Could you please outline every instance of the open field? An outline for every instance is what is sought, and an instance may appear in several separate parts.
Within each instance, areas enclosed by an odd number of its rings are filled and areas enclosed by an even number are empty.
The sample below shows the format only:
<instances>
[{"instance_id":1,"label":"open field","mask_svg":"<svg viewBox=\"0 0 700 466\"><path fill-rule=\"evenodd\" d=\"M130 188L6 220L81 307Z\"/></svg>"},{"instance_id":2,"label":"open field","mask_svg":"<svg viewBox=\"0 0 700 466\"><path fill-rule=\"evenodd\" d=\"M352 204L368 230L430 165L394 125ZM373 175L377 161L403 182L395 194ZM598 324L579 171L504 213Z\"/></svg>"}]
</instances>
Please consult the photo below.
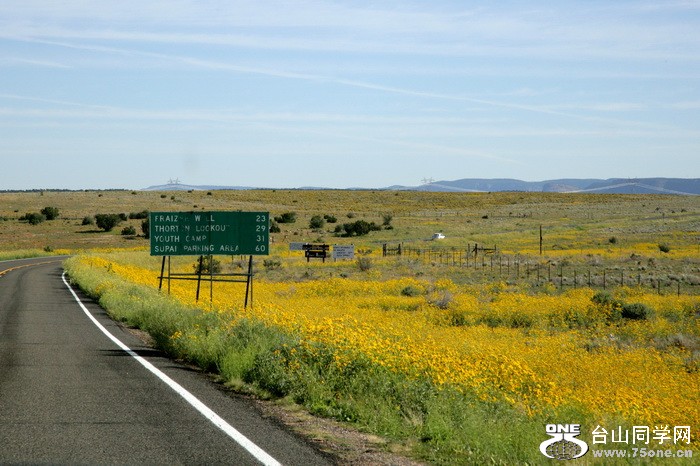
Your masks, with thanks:
<instances>
[{"instance_id":1,"label":"open field","mask_svg":"<svg viewBox=\"0 0 700 466\"><path fill-rule=\"evenodd\" d=\"M23 250L35 255L36 250L114 248L139 248L149 244L141 234L141 220L128 220L107 234L94 225L82 225L83 219L99 213L131 213L146 210L269 210L273 216L292 211L298 215L295 223L280 224L281 232L270 235L279 255L284 255L288 242L325 242L331 244L355 244L356 248L377 257L385 243L394 248L402 243L406 260L393 270L387 269L385 278L407 276L418 272L446 276L458 283L474 283L493 280L542 282L546 279L553 284L565 287L590 285L597 286L621 284L660 288L662 292L697 293L700 277L698 262L700 255L700 199L696 197L646 195L600 195L533 193L496 193L492 194L355 191L258 190L254 191L178 192L109 191L0 193L0 255ZM382 226L389 214L391 226L362 237L344 238L332 233L337 225L362 219ZM20 217L48 206L60 209L58 219L34 225L18 221ZM309 221L315 214L336 216L337 224L327 223L320 229L309 229ZM476 245L498 249L497 254L466 257L463 251ZM286 274L303 275L308 272L303 268L287 267ZM140 236L120 235L124 226L132 226ZM445 234L445 240L425 241L438 231ZM543 252L540 256L540 227L543 235ZM347 267L341 273L352 274L355 267ZM459 264L458 268L440 266Z\"/></svg>"},{"instance_id":2,"label":"open field","mask_svg":"<svg viewBox=\"0 0 700 466\"><path fill-rule=\"evenodd\" d=\"M698 197L646 195L601 195L534 193L434 193L379 191L347 191L257 190L252 191L179 192L109 191L0 193L0 217L7 220L1 224L0 249L58 248L133 247L132 239L120 237L118 229L108 235L96 233L95 226L81 226L82 218L100 213L128 213L146 210L265 210L276 216L284 212L297 212L297 223L282 225L282 233L274 236L274 241L313 241L319 238L340 243L349 241L334 237L326 231L316 232L307 227L312 215L334 215L340 223L349 221L348 216L382 224L384 215L391 215L393 229L374 233L361 242L377 247L384 242L418 242L441 230L447 238L439 243L441 247L465 247L467 243L495 245L505 252L539 254L539 226L543 227L545 253L559 255L587 253L615 256L656 253L658 244L669 243L672 257L696 256L700 251L700 201ZM58 220L34 226L14 221L28 212L37 212L46 206L56 206L60 212ZM325 230L332 230L333 224L327 224Z\"/></svg>"},{"instance_id":3,"label":"open field","mask_svg":"<svg viewBox=\"0 0 700 466\"><path fill-rule=\"evenodd\" d=\"M341 420L388 439L387 448L435 463L538 463L544 458L538 450L547 423L579 423L591 448L593 428L620 429L690 426L692 443L673 443L670 447L698 449L700 410L700 198L671 196L571 195L533 193L466 194L366 191L303 191L271 190L202 193L94 192L0 194L0 251L58 249L87 251L66 263L71 276L117 318L147 330L164 350L220 374L223 381L236 388L302 405L311 412ZM80 224L83 217L102 213L127 213L145 210L203 210L267 210L274 216L296 211L298 221L280 225L282 232L272 234L271 256L256 258L255 305L244 310L241 284L205 284L199 303L192 282L171 282L170 296L156 291L161 259L148 256L146 239L118 234L128 222L138 229L141 220L131 220L107 233ZM287 248L291 242L354 243L360 253L356 261L309 262ZM389 226L360 237L336 237L333 223L312 231L307 225L313 215L334 215L340 224L361 219ZM16 218L47 206L58 206L61 217L32 226ZM495 254L463 257L454 254L476 244L497 248ZM382 257L382 244L431 252ZM238 272L245 264L243 257L218 257L225 272ZM172 271L192 272L195 257L176 257L171 261ZM438 230L446 235L445 240L427 241ZM543 233L543 255L539 253L540 225Z\"/></svg>"}]
</instances>

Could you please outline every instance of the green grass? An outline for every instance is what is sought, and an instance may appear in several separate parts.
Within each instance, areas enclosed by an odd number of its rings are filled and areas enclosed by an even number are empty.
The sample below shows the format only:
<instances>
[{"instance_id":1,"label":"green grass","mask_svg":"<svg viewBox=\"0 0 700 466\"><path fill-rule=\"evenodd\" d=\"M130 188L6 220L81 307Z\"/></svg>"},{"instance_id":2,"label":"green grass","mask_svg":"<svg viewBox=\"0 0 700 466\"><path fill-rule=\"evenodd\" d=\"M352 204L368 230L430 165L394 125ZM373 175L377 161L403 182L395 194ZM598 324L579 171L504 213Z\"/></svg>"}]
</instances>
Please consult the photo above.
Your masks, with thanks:
<instances>
[{"instance_id":1,"label":"green grass","mask_svg":"<svg viewBox=\"0 0 700 466\"><path fill-rule=\"evenodd\" d=\"M25 250L5 251L0 251L0 261L22 259L38 257L48 257L58 255L63 255L67 251L52 251L54 250L48 251L36 249L29 249Z\"/></svg>"}]
</instances>

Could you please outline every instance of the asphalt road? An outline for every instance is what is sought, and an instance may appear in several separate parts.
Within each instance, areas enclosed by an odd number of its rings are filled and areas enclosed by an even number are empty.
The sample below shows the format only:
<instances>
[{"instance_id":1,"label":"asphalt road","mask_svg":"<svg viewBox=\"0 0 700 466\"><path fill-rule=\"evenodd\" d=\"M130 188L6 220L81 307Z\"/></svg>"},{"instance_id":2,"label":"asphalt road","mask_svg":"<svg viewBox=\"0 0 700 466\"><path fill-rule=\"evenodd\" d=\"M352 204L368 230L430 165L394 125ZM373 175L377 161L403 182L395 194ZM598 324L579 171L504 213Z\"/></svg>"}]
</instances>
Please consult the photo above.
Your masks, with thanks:
<instances>
[{"instance_id":1,"label":"asphalt road","mask_svg":"<svg viewBox=\"0 0 700 466\"><path fill-rule=\"evenodd\" d=\"M240 465L268 463L311 465L332 463L307 444L269 419L263 418L250 401L227 394L201 374L166 358L109 319L101 308L78 292L77 296L84 305L84 310L63 281L60 259L41 258L29 260L0 262L0 464L217 464ZM86 313L131 350L127 352L105 335ZM135 359L134 355L140 356L152 370Z\"/></svg>"}]
</instances>

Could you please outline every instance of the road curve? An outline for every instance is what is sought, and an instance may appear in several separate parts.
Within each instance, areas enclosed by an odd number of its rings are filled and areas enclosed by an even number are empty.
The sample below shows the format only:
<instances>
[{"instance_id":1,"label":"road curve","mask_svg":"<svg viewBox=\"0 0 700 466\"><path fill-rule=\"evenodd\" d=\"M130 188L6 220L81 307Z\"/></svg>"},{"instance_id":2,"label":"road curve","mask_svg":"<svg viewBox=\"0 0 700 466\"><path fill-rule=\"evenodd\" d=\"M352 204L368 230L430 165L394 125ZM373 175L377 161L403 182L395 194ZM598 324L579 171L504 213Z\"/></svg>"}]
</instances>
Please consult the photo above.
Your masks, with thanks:
<instances>
[{"instance_id":1,"label":"road curve","mask_svg":"<svg viewBox=\"0 0 700 466\"><path fill-rule=\"evenodd\" d=\"M83 302L84 310L63 281L60 259L37 259L0 262L0 464L218 464L241 465L268 463L311 465L331 464L330 460L271 420L263 418L248 400L225 393L203 375L165 358L108 318L104 310L78 292L77 297ZM230 432L208 419L180 394L136 360L130 352L136 354L212 412L225 424L265 454L256 458L250 449L232 437ZM109 339L88 316L86 311L113 336L129 348L129 353Z\"/></svg>"}]
</instances>

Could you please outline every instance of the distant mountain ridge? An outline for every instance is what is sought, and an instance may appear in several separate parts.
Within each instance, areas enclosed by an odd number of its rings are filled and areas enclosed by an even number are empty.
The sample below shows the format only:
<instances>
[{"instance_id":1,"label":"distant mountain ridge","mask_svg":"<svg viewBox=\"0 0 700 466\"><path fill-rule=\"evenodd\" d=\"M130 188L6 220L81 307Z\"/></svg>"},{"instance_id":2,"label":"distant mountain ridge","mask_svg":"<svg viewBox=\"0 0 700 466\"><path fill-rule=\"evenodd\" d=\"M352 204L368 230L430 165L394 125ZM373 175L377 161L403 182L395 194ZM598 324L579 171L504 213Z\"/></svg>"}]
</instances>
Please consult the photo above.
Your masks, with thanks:
<instances>
[{"instance_id":1,"label":"distant mountain ridge","mask_svg":"<svg viewBox=\"0 0 700 466\"><path fill-rule=\"evenodd\" d=\"M467 178L451 181L446 180L430 182L419 186L407 186L397 185L377 189L394 190L406 190L440 192L538 192L644 194L700 195L700 178L645 178L625 179L621 178L601 179L582 179L570 178L539 181L526 181L515 179L494 179ZM269 189L262 187L202 185L188 185L177 182L163 185L151 186L143 190L156 191L222 190ZM293 189L313 189L320 190L337 188L309 187Z\"/></svg>"},{"instance_id":2,"label":"distant mountain ridge","mask_svg":"<svg viewBox=\"0 0 700 466\"><path fill-rule=\"evenodd\" d=\"M670 178L638 178L632 179L612 178L607 180L597 179L559 179L531 182L514 179L463 179L452 181L441 181L433 182L413 188L405 188L426 191L454 191L477 192L522 191L529 192L551 192L574 193L579 192L602 193L639 194L654 194L700 195L700 179Z\"/></svg>"}]
</instances>

